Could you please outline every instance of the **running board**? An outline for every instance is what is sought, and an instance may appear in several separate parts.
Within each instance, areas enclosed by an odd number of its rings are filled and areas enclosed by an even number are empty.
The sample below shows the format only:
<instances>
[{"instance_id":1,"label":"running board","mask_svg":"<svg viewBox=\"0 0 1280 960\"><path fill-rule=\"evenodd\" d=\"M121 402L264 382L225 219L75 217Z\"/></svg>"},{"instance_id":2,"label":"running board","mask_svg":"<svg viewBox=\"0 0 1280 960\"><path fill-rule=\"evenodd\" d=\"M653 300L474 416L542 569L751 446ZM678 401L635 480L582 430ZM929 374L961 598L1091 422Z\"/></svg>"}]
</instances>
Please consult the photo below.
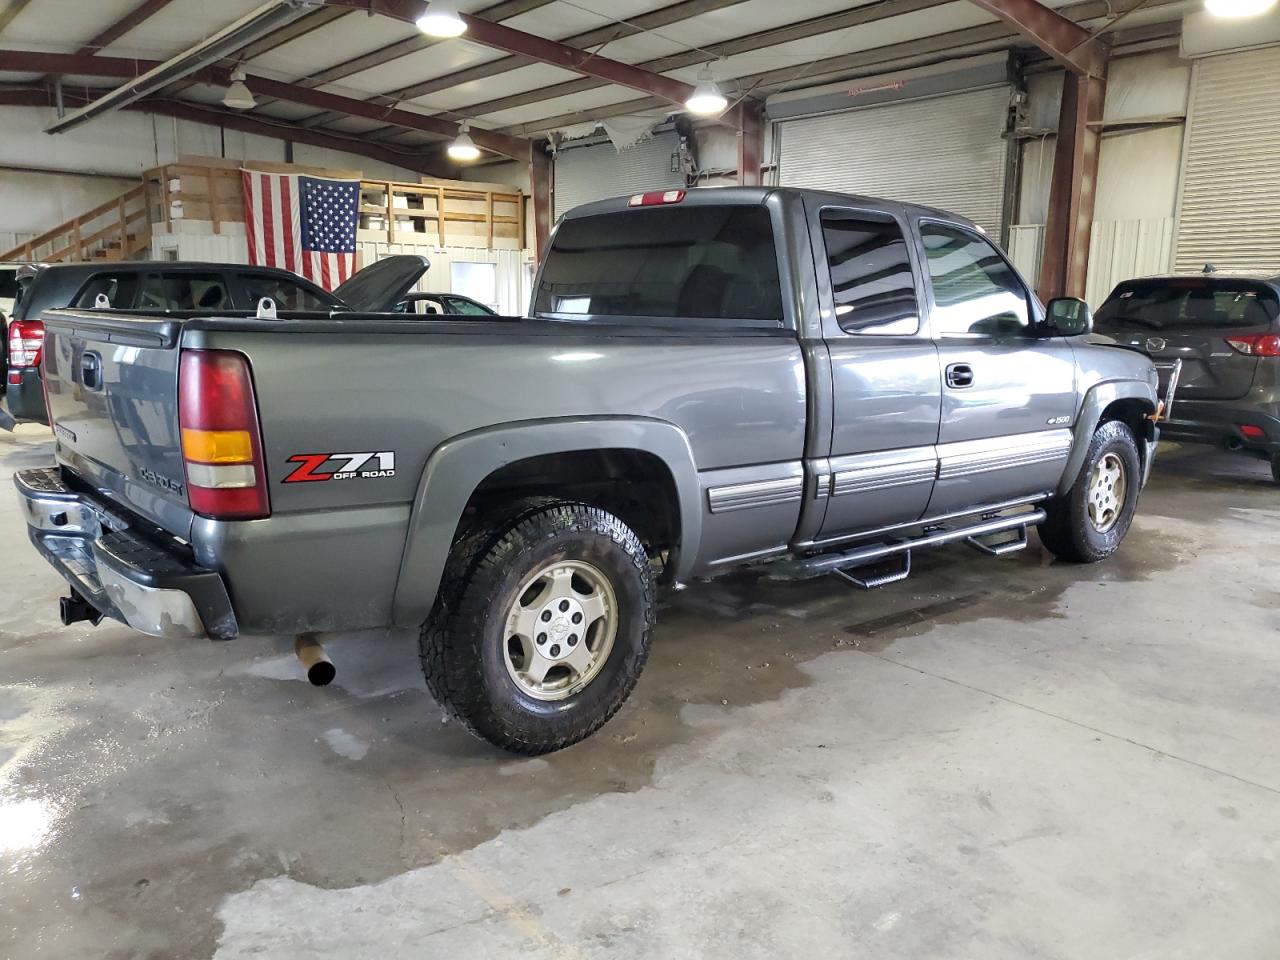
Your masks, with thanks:
<instances>
[{"instance_id":1,"label":"running board","mask_svg":"<svg viewBox=\"0 0 1280 960\"><path fill-rule=\"evenodd\" d=\"M794 558L778 562L770 572L771 576L781 579L806 579L834 573L853 585L868 589L902 581L910 575L910 554L913 549L937 546L963 541L988 555L1000 556L1025 548L1027 544L1026 528L1044 521L1047 515L1042 508L1011 515L986 519L979 522L949 529L930 528L918 536L893 542L870 545L839 553L823 554L808 558ZM859 577L848 572L850 569L864 567L895 556L903 556L902 568L873 577ZM980 539L1011 531L1017 532L1015 537L995 544L982 543Z\"/></svg>"}]
</instances>

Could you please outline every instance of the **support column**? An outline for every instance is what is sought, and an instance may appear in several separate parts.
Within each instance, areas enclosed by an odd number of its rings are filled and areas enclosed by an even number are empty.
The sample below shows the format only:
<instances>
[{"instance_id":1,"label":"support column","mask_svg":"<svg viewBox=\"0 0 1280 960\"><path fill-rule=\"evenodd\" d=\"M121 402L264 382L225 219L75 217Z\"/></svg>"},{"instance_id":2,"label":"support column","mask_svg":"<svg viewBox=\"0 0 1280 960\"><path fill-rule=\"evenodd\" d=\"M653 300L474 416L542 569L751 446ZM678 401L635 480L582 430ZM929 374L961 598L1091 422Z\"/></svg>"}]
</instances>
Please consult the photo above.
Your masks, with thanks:
<instances>
[{"instance_id":1,"label":"support column","mask_svg":"<svg viewBox=\"0 0 1280 960\"><path fill-rule=\"evenodd\" d=\"M1082 76L1068 71L1064 75L1063 95L1057 134L1038 290L1042 301L1063 295L1084 298L1099 158L1100 131L1106 88L1105 76Z\"/></svg>"},{"instance_id":2,"label":"support column","mask_svg":"<svg viewBox=\"0 0 1280 960\"><path fill-rule=\"evenodd\" d=\"M739 125L736 137L737 143L737 183L743 186L761 185L761 169L764 141L764 118L762 109L759 105L745 100L738 109Z\"/></svg>"},{"instance_id":3,"label":"support column","mask_svg":"<svg viewBox=\"0 0 1280 960\"><path fill-rule=\"evenodd\" d=\"M542 142L534 142L530 148L529 171L533 206L534 244L535 262L540 263L546 249L552 225L552 201L553 179L552 161Z\"/></svg>"}]
</instances>

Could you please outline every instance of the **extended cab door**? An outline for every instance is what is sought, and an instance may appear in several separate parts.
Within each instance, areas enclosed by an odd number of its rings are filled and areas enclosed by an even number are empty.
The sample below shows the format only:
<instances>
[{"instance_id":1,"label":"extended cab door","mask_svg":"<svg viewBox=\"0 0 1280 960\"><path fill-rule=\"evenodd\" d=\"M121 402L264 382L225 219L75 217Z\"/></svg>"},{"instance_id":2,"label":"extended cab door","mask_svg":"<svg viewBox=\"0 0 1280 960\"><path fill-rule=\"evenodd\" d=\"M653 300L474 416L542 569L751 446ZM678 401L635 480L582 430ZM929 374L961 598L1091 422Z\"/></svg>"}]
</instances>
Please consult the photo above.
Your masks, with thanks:
<instances>
[{"instance_id":1,"label":"extended cab door","mask_svg":"<svg viewBox=\"0 0 1280 960\"><path fill-rule=\"evenodd\" d=\"M833 399L832 430L829 461L819 467L817 493L828 501L818 540L828 540L856 532L919 519L928 504L934 484L941 390L937 350L921 320L919 271L913 269L916 259L907 224L890 214L824 204L810 213L823 331L830 357Z\"/></svg>"},{"instance_id":2,"label":"extended cab door","mask_svg":"<svg viewBox=\"0 0 1280 960\"><path fill-rule=\"evenodd\" d=\"M930 321L943 369L942 412L938 443L939 476L928 511L932 515L1054 490L1062 475L1071 446L1076 399L1074 353L1065 338L1038 336L1033 296L1003 254L984 236L966 227L924 219L918 226L930 287Z\"/></svg>"}]
</instances>

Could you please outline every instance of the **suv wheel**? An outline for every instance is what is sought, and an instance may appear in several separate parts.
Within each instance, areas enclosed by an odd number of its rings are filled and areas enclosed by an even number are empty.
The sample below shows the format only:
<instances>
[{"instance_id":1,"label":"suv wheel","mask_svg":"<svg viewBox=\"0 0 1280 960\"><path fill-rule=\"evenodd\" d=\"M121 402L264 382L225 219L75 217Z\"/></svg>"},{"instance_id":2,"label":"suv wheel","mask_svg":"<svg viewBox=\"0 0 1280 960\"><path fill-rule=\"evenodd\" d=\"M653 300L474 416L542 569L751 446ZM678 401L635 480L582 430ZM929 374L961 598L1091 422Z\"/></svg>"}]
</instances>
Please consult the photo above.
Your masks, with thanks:
<instances>
[{"instance_id":1,"label":"suv wheel","mask_svg":"<svg viewBox=\"0 0 1280 960\"><path fill-rule=\"evenodd\" d=\"M1127 533L1135 512L1141 479L1141 469L1137 446L1130 428L1121 421L1108 421L1099 425L1093 436L1085 461L1067 494L1050 501L1046 508L1047 518L1038 527L1042 543L1059 558L1084 563L1102 560L1114 553Z\"/></svg>"},{"instance_id":2,"label":"suv wheel","mask_svg":"<svg viewBox=\"0 0 1280 960\"><path fill-rule=\"evenodd\" d=\"M480 523L454 545L435 606L420 632L421 662L428 687L437 700L477 736L512 752L534 755L558 750L584 739L609 720L631 693L648 655L655 616L655 584L646 551L636 534L613 514L584 504L542 499L523 500Z\"/></svg>"}]
</instances>

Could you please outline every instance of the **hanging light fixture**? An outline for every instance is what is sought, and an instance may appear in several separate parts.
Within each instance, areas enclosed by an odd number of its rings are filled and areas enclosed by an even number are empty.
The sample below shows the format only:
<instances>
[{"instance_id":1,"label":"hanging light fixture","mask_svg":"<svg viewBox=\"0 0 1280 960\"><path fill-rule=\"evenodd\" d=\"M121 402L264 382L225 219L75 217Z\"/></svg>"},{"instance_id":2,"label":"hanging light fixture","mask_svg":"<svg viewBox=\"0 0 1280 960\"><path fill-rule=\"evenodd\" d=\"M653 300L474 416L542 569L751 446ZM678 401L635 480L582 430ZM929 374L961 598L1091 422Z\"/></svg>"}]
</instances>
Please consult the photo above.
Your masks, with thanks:
<instances>
[{"instance_id":1,"label":"hanging light fixture","mask_svg":"<svg viewBox=\"0 0 1280 960\"><path fill-rule=\"evenodd\" d=\"M223 105L228 108L242 111L253 109L256 105L256 99L245 83L246 75L242 68L236 68L231 75L231 82L222 101Z\"/></svg>"},{"instance_id":2,"label":"hanging light fixture","mask_svg":"<svg viewBox=\"0 0 1280 960\"><path fill-rule=\"evenodd\" d=\"M729 104L727 99L714 79L709 65L705 65L699 73L698 80L694 90L685 103L686 108L695 115L708 116L723 112Z\"/></svg>"},{"instance_id":3,"label":"hanging light fixture","mask_svg":"<svg viewBox=\"0 0 1280 960\"><path fill-rule=\"evenodd\" d=\"M1205 9L1212 15L1224 18L1238 19L1256 16L1266 12L1276 6L1277 0L1206 0Z\"/></svg>"},{"instance_id":4,"label":"hanging light fixture","mask_svg":"<svg viewBox=\"0 0 1280 960\"><path fill-rule=\"evenodd\" d=\"M453 0L429 0L425 12L416 20L416 25L426 35L443 38L451 38L459 36L467 30L466 24L460 17Z\"/></svg>"},{"instance_id":5,"label":"hanging light fixture","mask_svg":"<svg viewBox=\"0 0 1280 960\"><path fill-rule=\"evenodd\" d=\"M460 124L458 136L452 141L447 149L447 153L452 159L460 161L474 161L480 157L481 152L469 133L469 123L465 121Z\"/></svg>"}]
</instances>

